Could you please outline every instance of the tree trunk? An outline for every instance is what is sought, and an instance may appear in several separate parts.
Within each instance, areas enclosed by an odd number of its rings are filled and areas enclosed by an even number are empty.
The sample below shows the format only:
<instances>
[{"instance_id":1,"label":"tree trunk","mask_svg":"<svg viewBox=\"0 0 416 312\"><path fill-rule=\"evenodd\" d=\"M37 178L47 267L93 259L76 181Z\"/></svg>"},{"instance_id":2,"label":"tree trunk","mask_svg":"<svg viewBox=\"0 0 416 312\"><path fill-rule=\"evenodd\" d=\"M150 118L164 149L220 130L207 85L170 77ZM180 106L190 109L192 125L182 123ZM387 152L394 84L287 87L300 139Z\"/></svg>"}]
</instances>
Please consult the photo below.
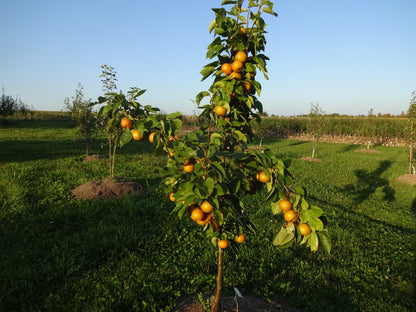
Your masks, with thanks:
<instances>
[{"instance_id":1,"label":"tree trunk","mask_svg":"<svg viewBox=\"0 0 416 312\"><path fill-rule=\"evenodd\" d=\"M217 312L218 310L221 293L222 287L223 267L223 254L224 250L222 248L218 247L219 248L218 253L217 273L216 282L216 288L215 297L214 297L212 302L211 303L211 311L209 312Z\"/></svg>"},{"instance_id":2,"label":"tree trunk","mask_svg":"<svg viewBox=\"0 0 416 312\"><path fill-rule=\"evenodd\" d=\"M315 158L315 152L318 144L318 140L314 137L312 143L311 141L312 145L312 158Z\"/></svg>"},{"instance_id":3,"label":"tree trunk","mask_svg":"<svg viewBox=\"0 0 416 312\"><path fill-rule=\"evenodd\" d=\"M112 171L111 175L112 179L114 177L115 165L115 159L117 144L114 143L113 151L112 160Z\"/></svg>"},{"instance_id":4,"label":"tree trunk","mask_svg":"<svg viewBox=\"0 0 416 312\"><path fill-rule=\"evenodd\" d=\"M409 148L410 146L409 159L409 174L413 174L414 173L413 170L413 157L414 151L413 146L413 142L411 142Z\"/></svg>"},{"instance_id":5,"label":"tree trunk","mask_svg":"<svg viewBox=\"0 0 416 312\"><path fill-rule=\"evenodd\" d=\"M108 138L109 146L109 172L111 178L112 176L112 161L111 157L112 153L111 140L111 138Z\"/></svg>"},{"instance_id":6,"label":"tree trunk","mask_svg":"<svg viewBox=\"0 0 416 312\"><path fill-rule=\"evenodd\" d=\"M86 156L89 156L89 150L92 145L92 139L91 135L89 135L86 140Z\"/></svg>"}]
</instances>

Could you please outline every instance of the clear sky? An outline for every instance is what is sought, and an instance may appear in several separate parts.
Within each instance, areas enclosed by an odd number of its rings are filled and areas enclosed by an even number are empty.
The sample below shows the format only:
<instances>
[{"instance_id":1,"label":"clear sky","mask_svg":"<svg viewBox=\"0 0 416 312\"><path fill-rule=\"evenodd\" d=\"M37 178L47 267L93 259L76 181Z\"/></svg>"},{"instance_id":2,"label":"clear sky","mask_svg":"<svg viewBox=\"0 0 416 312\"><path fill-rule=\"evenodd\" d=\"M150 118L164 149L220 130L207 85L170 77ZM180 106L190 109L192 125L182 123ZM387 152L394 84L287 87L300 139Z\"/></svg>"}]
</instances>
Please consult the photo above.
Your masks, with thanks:
<instances>
[{"instance_id":1,"label":"clear sky","mask_svg":"<svg viewBox=\"0 0 416 312\"><path fill-rule=\"evenodd\" d=\"M213 38L208 32L208 26L215 16L211 9L220 6L221 0L144 1L140 0L18 0L1 0L0 5L0 87L4 87L6 94L19 97L27 104L38 110L63 110L65 97L73 95L79 83L83 84L86 97L95 99L103 92L99 76L102 63L113 66L117 72L118 88L126 92L131 85L148 90L140 99L141 104L160 107L163 112L169 113L178 110L185 114L199 113L192 101L198 92L206 90L212 79L201 83L200 69L209 61L205 59L206 48ZM266 53L270 58L268 68L270 80L266 81L261 75L257 75L264 90L260 98L266 113L287 116L308 113L312 103L318 103L326 113L367 114L372 107L375 112L398 114L408 109L411 91L416 89L416 0L276 0L274 10L280 15L277 19L267 13L264 17L268 25Z\"/></svg>"}]
</instances>

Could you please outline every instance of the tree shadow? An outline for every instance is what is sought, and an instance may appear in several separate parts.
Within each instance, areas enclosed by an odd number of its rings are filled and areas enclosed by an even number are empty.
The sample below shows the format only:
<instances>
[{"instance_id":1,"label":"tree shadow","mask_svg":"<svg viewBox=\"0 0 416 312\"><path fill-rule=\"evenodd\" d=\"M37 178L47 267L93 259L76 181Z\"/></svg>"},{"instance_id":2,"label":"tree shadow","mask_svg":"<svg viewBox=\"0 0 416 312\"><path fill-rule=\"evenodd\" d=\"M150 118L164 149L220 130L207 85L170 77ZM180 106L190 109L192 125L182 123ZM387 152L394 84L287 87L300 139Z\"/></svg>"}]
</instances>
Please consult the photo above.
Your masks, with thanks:
<instances>
[{"instance_id":1,"label":"tree shadow","mask_svg":"<svg viewBox=\"0 0 416 312\"><path fill-rule=\"evenodd\" d=\"M342 152L347 152L355 150L361 146L355 144L351 144L347 146L345 146L342 150Z\"/></svg>"},{"instance_id":2,"label":"tree shadow","mask_svg":"<svg viewBox=\"0 0 416 312\"><path fill-rule=\"evenodd\" d=\"M273 144L271 143L281 142L282 140L281 138L271 137L264 137L261 141L262 145ZM255 138L251 145L259 145L260 141L260 138Z\"/></svg>"},{"instance_id":3,"label":"tree shadow","mask_svg":"<svg viewBox=\"0 0 416 312\"><path fill-rule=\"evenodd\" d=\"M349 184L344 187L344 191L348 192L352 192L354 197L355 197L354 201L358 204L363 202L369 198L376 190L380 188L384 194L384 200L391 201L395 200L395 192L393 188L389 185L389 181L385 178L381 178L382 173L386 171L393 163L389 160L385 160L380 162L378 168L373 171L369 171L364 169L358 169L354 171L357 178L357 182L353 184Z\"/></svg>"},{"instance_id":4,"label":"tree shadow","mask_svg":"<svg viewBox=\"0 0 416 312\"><path fill-rule=\"evenodd\" d=\"M21 162L48 159L48 160L57 159L68 157L81 157L85 156L85 149L86 143L81 140L72 140L68 139L56 140L50 140L40 139L38 140L8 140L0 141L0 163L17 162ZM154 148L152 144L148 142L137 142L133 141L122 147L118 147L116 155L143 154L151 154L154 152ZM89 155L98 154L107 156L108 154L107 140L97 139L92 142L89 152Z\"/></svg>"},{"instance_id":5,"label":"tree shadow","mask_svg":"<svg viewBox=\"0 0 416 312\"><path fill-rule=\"evenodd\" d=\"M293 143L288 146L295 146L302 145L307 143L311 143L308 141L300 141Z\"/></svg>"},{"instance_id":6,"label":"tree shadow","mask_svg":"<svg viewBox=\"0 0 416 312\"><path fill-rule=\"evenodd\" d=\"M56 208L57 211L45 211L34 216L30 213L11 214L0 221L2 228L1 246L7 253L0 255L0 264L9 270L1 272L2 282L0 286L0 293L6 289L6 296L0 296L0 311L21 311L27 309L42 310L42 302L46 301L51 292L59 292L68 279L75 280L88 272L97 268L115 259L120 259L133 253L138 257L150 250L154 249L154 245L160 242L159 237L163 237L172 228L168 222L163 222L154 227L153 220L168 220L171 208L169 204L164 204L158 199L154 200L156 194L146 194L128 195L118 200L93 200L71 201L71 209L66 209L65 204ZM32 202L28 202L24 205L30 206ZM180 219L172 221L176 224ZM154 179L148 183L155 183Z\"/></svg>"},{"instance_id":7,"label":"tree shadow","mask_svg":"<svg viewBox=\"0 0 416 312\"><path fill-rule=\"evenodd\" d=\"M411 207L411 212L414 213L412 214L416 216L416 197L412 202Z\"/></svg>"}]
</instances>

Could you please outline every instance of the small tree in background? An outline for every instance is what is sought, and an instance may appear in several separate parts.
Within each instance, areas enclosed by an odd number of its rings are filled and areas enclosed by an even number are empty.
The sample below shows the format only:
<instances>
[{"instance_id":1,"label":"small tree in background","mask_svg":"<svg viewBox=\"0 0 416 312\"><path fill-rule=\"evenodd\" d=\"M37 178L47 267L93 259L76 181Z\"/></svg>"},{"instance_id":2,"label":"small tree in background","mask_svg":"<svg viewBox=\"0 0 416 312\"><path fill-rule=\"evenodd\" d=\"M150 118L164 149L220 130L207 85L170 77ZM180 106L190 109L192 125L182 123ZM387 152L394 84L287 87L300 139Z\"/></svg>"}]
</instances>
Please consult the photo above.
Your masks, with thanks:
<instances>
[{"instance_id":1,"label":"small tree in background","mask_svg":"<svg viewBox=\"0 0 416 312\"><path fill-rule=\"evenodd\" d=\"M99 76L102 77L104 96L100 96L96 102L89 105L103 104L98 113L97 117L103 128L108 140L109 148L109 162L110 178L114 177L115 160L116 150L118 145L122 146L127 143L133 138L139 141L145 132L143 125L141 125L134 137L132 133L133 121L143 117L149 117L149 113L157 113L159 109L148 106L143 107L136 99L147 90L142 90L136 87L131 87L126 96L121 90L119 93L112 91L117 88L115 82L117 81L116 74L113 67L106 65L102 65L102 74Z\"/></svg>"},{"instance_id":2,"label":"small tree in background","mask_svg":"<svg viewBox=\"0 0 416 312\"><path fill-rule=\"evenodd\" d=\"M262 145L263 138L268 134L269 130L269 125L266 123L265 123L263 118L258 120L253 120L252 126L256 136L260 138L259 145L260 148Z\"/></svg>"},{"instance_id":3,"label":"small tree in background","mask_svg":"<svg viewBox=\"0 0 416 312\"><path fill-rule=\"evenodd\" d=\"M29 108L25 103L23 103L19 97L14 98L11 96L5 94L5 90L3 86L2 91L2 95L0 98L0 114L4 119L10 116L13 116L16 112L20 112L24 115L28 114Z\"/></svg>"},{"instance_id":4,"label":"small tree in background","mask_svg":"<svg viewBox=\"0 0 416 312\"><path fill-rule=\"evenodd\" d=\"M319 103L311 104L310 114L308 116L307 131L312 137L312 158L315 158L315 153L318 143L325 132L326 122L324 115L325 113L319 105Z\"/></svg>"},{"instance_id":5,"label":"small tree in background","mask_svg":"<svg viewBox=\"0 0 416 312\"><path fill-rule=\"evenodd\" d=\"M84 89L81 83L79 83L78 87L75 91L75 95L70 97L66 97L64 101L66 108L70 111L72 120L76 123L77 127L77 132L80 137L86 139L86 156L88 156L90 147L92 142L92 136L96 128L96 115L94 114L90 105L92 99L84 100Z\"/></svg>"},{"instance_id":6,"label":"small tree in background","mask_svg":"<svg viewBox=\"0 0 416 312\"><path fill-rule=\"evenodd\" d=\"M409 174L415 174L414 157L414 146L416 139L416 91L411 92L411 100L409 106L408 112L409 122L407 137L407 142L409 145Z\"/></svg>"}]
</instances>

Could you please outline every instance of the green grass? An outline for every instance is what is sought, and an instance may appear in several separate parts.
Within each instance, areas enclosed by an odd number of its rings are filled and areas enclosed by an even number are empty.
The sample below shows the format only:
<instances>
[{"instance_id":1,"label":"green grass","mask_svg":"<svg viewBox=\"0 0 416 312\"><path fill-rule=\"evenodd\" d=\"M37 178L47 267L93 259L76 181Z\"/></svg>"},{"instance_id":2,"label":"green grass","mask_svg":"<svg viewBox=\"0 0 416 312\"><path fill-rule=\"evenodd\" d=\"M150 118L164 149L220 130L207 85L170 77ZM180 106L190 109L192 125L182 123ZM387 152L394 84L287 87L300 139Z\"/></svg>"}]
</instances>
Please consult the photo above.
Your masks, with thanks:
<instances>
[{"instance_id":1,"label":"green grass","mask_svg":"<svg viewBox=\"0 0 416 312\"><path fill-rule=\"evenodd\" d=\"M149 194L129 196L117 201L77 201L70 196L70 190L90 180L108 176L106 160L83 163L84 143L76 140L76 133L71 124L60 121L20 121L0 126L0 311L174 311L176 300L181 296L214 291L216 269L215 249L204 237L201 228L187 218L180 220L170 214L172 204L163 200L162 169L167 158L153 156L151 146L148 142L132 143L120 149L117 155L116 174L141 183L149 190ZM379 154L362 154L353 152L360 147L341 144L319 143L317 154L324 162L317 163L299 160L312 152L309 142L282 140L263 143L283 158L292 158L291 170L297 184L305 186L310 200L325 210L333 247L331 256L321 252L311 253L303 246L282 250L276 249L271 243L281 222L264 202L263 193L245 198L247 209L257 227L257 235L249 237L237 250L233 244L225 254L224 293L233 294L233 285L244 293L266 298L284 297L305 311L415 311L415 295L416 188L396 182L395 178L407 172L407 154L405 148L377 147ZM100 149L101 141L91 153L107 154L106 148Z\"/></svg>"}]
</instances>

